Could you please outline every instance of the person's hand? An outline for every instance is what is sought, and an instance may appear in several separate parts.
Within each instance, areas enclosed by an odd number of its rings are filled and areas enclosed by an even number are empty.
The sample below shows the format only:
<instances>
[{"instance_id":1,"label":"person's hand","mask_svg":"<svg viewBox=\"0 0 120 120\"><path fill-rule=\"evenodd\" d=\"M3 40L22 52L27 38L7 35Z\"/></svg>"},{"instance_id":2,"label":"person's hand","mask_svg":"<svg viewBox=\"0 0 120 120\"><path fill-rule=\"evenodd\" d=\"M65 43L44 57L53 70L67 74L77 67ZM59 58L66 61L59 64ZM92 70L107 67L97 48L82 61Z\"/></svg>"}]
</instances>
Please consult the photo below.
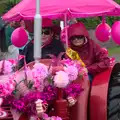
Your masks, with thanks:
<instances>
[{"instance_id":1,"label":"person's hand","mask_svg":"<svg viewBox=\"0 0 120 120\"><path fill-rule=\"evenodd\" d=\"M72 97L68 97L67 99L70 107L74 105L76 105L74 104L78 101L76 99Z\"/></svg>"}]
</instances>

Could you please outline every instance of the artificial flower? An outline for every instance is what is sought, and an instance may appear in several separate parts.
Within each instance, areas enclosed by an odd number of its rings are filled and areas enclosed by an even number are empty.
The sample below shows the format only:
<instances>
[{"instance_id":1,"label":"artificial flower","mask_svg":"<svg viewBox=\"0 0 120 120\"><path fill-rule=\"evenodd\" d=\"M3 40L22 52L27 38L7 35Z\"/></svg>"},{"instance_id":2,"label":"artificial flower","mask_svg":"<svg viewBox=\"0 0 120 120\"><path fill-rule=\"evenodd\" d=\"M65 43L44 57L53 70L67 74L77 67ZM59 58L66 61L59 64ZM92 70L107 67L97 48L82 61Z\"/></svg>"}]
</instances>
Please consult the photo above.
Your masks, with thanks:
<instances>
[{"instance_id":1,"label":"artificial flower","mask_svg":"<svg viewBox=\"0 0 120 120\"><path fill-rule=\"evenodd\" d=\"M0 72L2 72L5 74L11 73L12 71L12 63L6 60L2 60L1 62L0 60ZM3 66L3 64L4 64L4 65ZM2 70L3 70L4 71L2 71Z\"/></svg>"},{"instance_id":2,"label":"artificial flower","mask_svg":"<svg viewBox=\"0 0 120 120\"><path fill-rule=\"evenodd\" d=\"M50 117L45 113L42 114L42 119L45 120L62 120L62 118L57 116L52 116Z\"/></svg>"},{"instance_id":3,"label":"artificial flower","mask_svg":"<svg viewBox=\"0 0 120 120\"><path fill-rule=\"evenodd\" d=\"M7 97L6 96L11 94L15 88L14 75L15 74L7 74L9 75L4 74L6 75L1 75L0 78L1 79L0 82L1 87L0 85L0 91L2 91L2 93L0 93L0 97L1 96Z\"/></svg>"},{"instance_id":4,"label":"artificial flower","mask_svg":"<svg viewBox=\"0 0 120 120\"><path fill-rule=\"evenodd\" d=\"M76 67L72 65L70 66L64 67L64 70L68 75L70 81L76 80L78 76L78 71L77 67Z\"/></svg>"},{"instance_id":5,"label":"artificial flower","mask_svg":"<svg viewBox=\"0 0 120 120\"><path fill-rule=\"evenodd\" d=\"M48 67L45 65L41 63L37 63L33 66L34 68L32 70L33 79L34 85L36 88L39 88L39 86L43 86L44 79L48 76Z\"/></svg>"},{"instance_id":6,"label":"artificial flower","mask_svg":"<svg viewBox=\"0 0 120 120\"><path fill-rule=\"evenodd\" d=\"M74 97L74 98L78 96L83 90L81 87L81 85L79 84L73 83L75 84L72 84L68 85L65 89L66 96L70 97Z\"/></svg>"},{"instance_id":7,"label":"artificial flower","mask_svg":"<svg viewBox=\"0 0 120 120\"><path fill-rule=\"evenodd\" d=\"M63 88L67 86L69 82L69 77L67 73L63 71L58 71L60 72L56 72L56 74L54 78L54 85L59 88Z\"/></svg>"},{"instance_id":8,"label":"artificial flower","mask_svg":"<svg viewBox=\"0 0 120 120\"><path fill-rule=\"evenodd\" d=\"M45 65L41 63L37 63L32 67L34 67L32 71L33 77L36 78L41 79L39 80L44 79L47 77L48 73L48 67Z\"/></svg>"},{"instance_id":9,"label":"artificial flower","mask_svg":"<svg viewBox=\"0 0 120 120\"><path fill-rule=\"evenodd\" d=\"M18 111L24 111L25 105L23 101L19 100L14 100L12 103L12 105L15 109L16 107Z\"/></svg>"},{"instance_id":10,"label":"artificial flower","mask_svg":"<svg viewBox=\"0 0 120 120\"><path fill-rule=\"evenodd\" d=\"M82 76L87 76L88 75L88 71L87 68L83 68L79 69L79 75Z\"/></svg>"}]
</instances>

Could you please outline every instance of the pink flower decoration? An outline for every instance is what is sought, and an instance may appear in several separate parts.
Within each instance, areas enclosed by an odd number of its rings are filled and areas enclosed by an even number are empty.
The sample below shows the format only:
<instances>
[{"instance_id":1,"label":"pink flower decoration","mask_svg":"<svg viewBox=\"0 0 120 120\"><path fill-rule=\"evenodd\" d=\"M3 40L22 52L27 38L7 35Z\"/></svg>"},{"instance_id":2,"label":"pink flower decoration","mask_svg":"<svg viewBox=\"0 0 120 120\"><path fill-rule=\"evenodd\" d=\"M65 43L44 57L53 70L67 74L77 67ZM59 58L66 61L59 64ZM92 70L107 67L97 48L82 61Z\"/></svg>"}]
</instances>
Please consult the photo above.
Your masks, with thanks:
<instances>
[{"instance_id":1,"label":"pink flower decoration","mask_svg":"<svg viewBox=\"0 0 120 120\"><path fill-rule=\"evenodd\" d=\"M43 85L44 78L45 79L48 75L48 67L45 65L41 63L37 63L33 66L34 68L32 70L33 79L34 83L34 85L36 88L40 88L38 87Z\"/></svg>"},{"instance_id":2,"label":"pink flower decoration","mask_svg":"<svg viewBox=\"0 0 120 120\"><path fill-rule=\"evenodd\" d=\"M75 64L75 62L69 59L66 59L62 60L62 63L66 66L70 66Z\"/></svg>"},{"instance_id":3,"label":"pink flower decoration","mask_svg":"<svg viewBox=\"0 0 120 120\"><path fill-rule=\"evenodd\" d=\"M7 61L11 62L13 66L17 65L17 60L11 59L10 59Z\"/></svg>"},{"instance_id":4,"label":"pink flower decoration","mask_svg":"<svg viewBox=\"0 0 120 120\"><path fill-rule=\"evenodd\" d=\"M85 78L86 79L87 79L88 73L87 68L83 67L81 62L79 61L74 61L69 59L65 59L61 62L64 63L62 64L66 66L64 70L67 72L70 80L71 81L76 80L74 79L78 77L77 76L79 75ZM78 71L78 75L77 72L77 70Z\"/></svg>"},{"instance_id":5,"label":"pink flower decoration","mask_svg":"<svg viewBox=\"0 0 120 120\"><path fill-rule=\"evenodd\" d=\"M41 63L37 63L32 67L34 67L32 71L33 76L34 78L38 78L39 80L44 79L47 77L48 73L48 67L45 65Z\"/></svg>"},{"instance_id":6,"label":"pink flower decoration","mask_svg":"<svg viewBox=\"0 0 120 120\"><path fill-rule=\"evenodd\" d=\"M7 97L6 96L11 94L15 88L15 84L14 79L15 81L15 75L13 74L9 74L5 75L1 75L0 78L0 83L1 87L0 85L0 90L1 92L2 90L2 94L0 91L0 97L1 96Z\"/></svg>"},{"instance_id":7,"label":"pink flower decoration","mask_svg":"<svg viewBox=\"0 0 120 120\"><path fill-rule=\"evenodd\" d=\"M15 88L14 84L10 84L8 81L7 83L0 85L0 95L1 97L5 97L11 94Z\"/></svg>"},{"instance_id":8,"label":"pink flower decoration","mask_svg":"<svg viewBox=\"0 0 120 120\"><path fill-rule=\"evenodd\" d=\"M70 66L64 67L65 72L67 73L70 81L76 80L78 76L78 71L77 67L76 67L72 65Z\"/></svg>"},{"instance_id":9,"label":"pink flower decoration","mask_svg":"<svg viewBox=\"0 0 120 120\"><path fill-rule=\"evenodd\" d=\"M43 113L42 116L43 119L46 120L62 120L62 118L57 116L53 116L49 117L46 113Z\"/></svg>"},{"instance_id":10,"label":"pink flower decoration","mask_svg":"<svg viewBox=\"0 0 120 120\"><path fill-rule=\"evenodd\" d=\"M79 75L85 76L88 75L88 71L87 68L82 68L80 69L79 70Z\"/></svg>"},{"instance_id":11,"label":"pink flower decoration","mask_svg":"<svg viewBox=\"0 0 120 120\"><path fill-rule=\"evenodd\" d=\"M60 72L56 72L56 74L54 78L54 85L59 88L63 88L67 86L69 83L69 77L67 73L63 71L58 71Z\"/></svg>"},{"instance_id":12,"label":"pink flower decoration","mask_svg":"<svg viewBox=\"0 0 120 120\"><path fill-rule=\"evenodd\" d=\"M13 72L12 71L12 63L6 60L4 62L4 68L3 73L6 74ZM0 61L0 72L2 69L3 65L3 61Z\"/></svg>"},{"instance_id":13,"label":"pink flower decoration","mask_svg":"<svg viewBox=\"0 0 120 120\"><path fill-rule=\"evenodd\" d=\"M6 91L6 95L10 95L15 88L14 84L12 84L8 82L4 85L5 93Z\"/></svg>"},{"instance_id":14,"label":"pink flower decoration","mask_svg":"<svg viewBox=\"0 0 120 120\"><path fill-rule=\"evenodd\" d=\"M54 116L53 116L49 118L51 119L49 120L61 120L63 119L57 116L58 117Z\"/></svg>"}]
</instances>

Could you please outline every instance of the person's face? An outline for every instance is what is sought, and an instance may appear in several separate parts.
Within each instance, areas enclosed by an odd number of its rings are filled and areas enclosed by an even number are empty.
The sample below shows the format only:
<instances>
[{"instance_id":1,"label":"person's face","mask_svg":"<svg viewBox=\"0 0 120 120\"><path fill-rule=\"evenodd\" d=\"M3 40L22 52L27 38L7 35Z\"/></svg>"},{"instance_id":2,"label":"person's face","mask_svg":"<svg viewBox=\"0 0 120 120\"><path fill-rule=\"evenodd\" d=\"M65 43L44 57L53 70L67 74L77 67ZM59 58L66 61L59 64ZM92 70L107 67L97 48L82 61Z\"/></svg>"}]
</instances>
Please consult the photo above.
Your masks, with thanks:
<instances>
[{"instance_id":1,"label":"person's face","mask_svg":"<svg viewBox=\"0 0 120 120\"><path fill-rule=\"evenodd\" d=\"M43 44L51 40L53 36L53 33L51 29L49 28L42 28L42 42Z\"/></svg>"},{"instance_id":2,"label":"person's face","mask_svg":"<svg viewBox=\"0 0 120 120\"><path fill-rule=\"evenodd\" d=\"M82 46L83 45L85 41L85 37L84 36L80 36L76 35L77 36L72 36L70 39L72 44L75 46Z\"/></svg>"},{"instance_id":3,"label":"person's face","mask_svg":"<svg viewBox=\"0 0 120 120\"><path fill-rule=\"evenodd\" d=\"M9 25L12 27L16 26L15 25L15 21L11 22Z\"/></svg>"},{"instance_id":4,"label":"person's face","mask_svg":"<svg viewBox=\"0 0 120 120\"><path fill-rule=\"evenodd\" d=\"M24 28L25 28L25 23L22 19L20 22L20 26Z\"/></svg>"}]
</instances>

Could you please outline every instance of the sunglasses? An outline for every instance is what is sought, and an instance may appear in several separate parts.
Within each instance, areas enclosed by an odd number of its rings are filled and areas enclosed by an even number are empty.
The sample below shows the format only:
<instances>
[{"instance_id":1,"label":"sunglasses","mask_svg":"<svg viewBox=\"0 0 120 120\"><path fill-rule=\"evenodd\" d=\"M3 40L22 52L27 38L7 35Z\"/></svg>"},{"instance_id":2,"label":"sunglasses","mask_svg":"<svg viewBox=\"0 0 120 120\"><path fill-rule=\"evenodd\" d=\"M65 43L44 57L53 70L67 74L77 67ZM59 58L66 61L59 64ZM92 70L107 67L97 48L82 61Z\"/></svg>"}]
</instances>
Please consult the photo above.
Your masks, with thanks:
<instances>
[{"instance_id":1,"label":"sunglasses","mask_svg":"<svg viewBox=\"0 0 120 120\"><path fill-rule=\"evenodd\" d=\"M85 37L80 35L77 35L70 37L71 42L72 41L76 39L85 39Z\"/></svg>"},{"instance_id":2,"label":"sunglasses","mask_svg":"<svg viewBox=\"0 0 120 120\"><path fill-rule=\"evenodd\" d=\"M49 28L42 28L42 34L49 35L51 33L51 29Z\"/></svg>"},{"instance_id":3,"label":"sunglasses","mask_svg":"<svg viewBox=\"0 0 120 120\"><path fill-rule=\"evenodd\" d=\"M52 32L50 30L42 30L42 34L48 35Z\"/></svg>"}]
</instances>

